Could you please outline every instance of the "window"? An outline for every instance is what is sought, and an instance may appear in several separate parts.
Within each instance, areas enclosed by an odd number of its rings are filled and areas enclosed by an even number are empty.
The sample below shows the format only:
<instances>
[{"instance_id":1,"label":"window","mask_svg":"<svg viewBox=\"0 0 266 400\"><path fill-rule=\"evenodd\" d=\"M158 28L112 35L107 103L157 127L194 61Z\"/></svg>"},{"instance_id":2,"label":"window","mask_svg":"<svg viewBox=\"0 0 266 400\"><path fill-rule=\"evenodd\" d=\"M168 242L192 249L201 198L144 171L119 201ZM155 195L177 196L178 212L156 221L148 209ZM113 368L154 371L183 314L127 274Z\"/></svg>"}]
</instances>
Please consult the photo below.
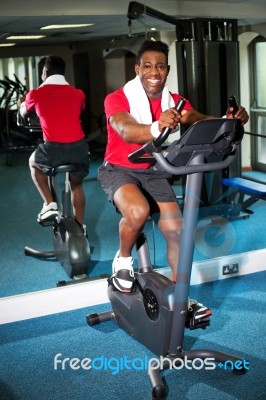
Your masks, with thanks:
<instances>
[{"instance_id":1,"label":"window","mask_svg":"<svg viewBox=\"0 0 266 400\"><path fill-rule=\"evenodd\" d=\"M252 42L250 47L252 64L251 65L251 69L253 72L253 83L252 88L253 106L251 109L251 122L252 132L259 136L252 136L252 168L261 171L266 171L266 76L265 71L266 49L266 40L260 36Z\"/></svg>"}]
</instances>

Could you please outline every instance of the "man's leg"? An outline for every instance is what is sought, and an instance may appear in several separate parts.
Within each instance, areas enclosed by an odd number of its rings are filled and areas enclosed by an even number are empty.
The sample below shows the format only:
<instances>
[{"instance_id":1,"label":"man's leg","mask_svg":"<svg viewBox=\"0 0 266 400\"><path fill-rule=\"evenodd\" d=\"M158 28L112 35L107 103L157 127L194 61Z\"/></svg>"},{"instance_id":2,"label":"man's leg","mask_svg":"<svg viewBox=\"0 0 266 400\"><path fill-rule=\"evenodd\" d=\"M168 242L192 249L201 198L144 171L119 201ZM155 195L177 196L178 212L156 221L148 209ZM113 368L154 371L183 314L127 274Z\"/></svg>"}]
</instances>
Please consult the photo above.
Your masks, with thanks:
<instances>
[{"instance_id":1,"label":"man's leg","mask_svg":"<svg viewBox=\"0 0 266 400\"><path fill-rule=\"evenodd\" d=\"M162 232L167 242L167 259L172 271L172 281L176 281L178 262L180 241L180 237L182 228L182 220L180 208L177 203L171 202L173 203L157 203L160 210L160 216L158 222L158 226ZM209 323L209 318L212 313L210 309L192 299L188 299L188 311L186 321L186 328L195 329L195 327L206 327Z\"/></svg>"},{"instance_id":2,"label":"man's leg","mask_svg":"<svg viewBox=\"0 0 266 400\"><path fill-rule=\"evenodd\" d=\"M71 196L71 200L73 209L73 213L75 218L80 225L83 226L84 221L85 205L85 196L82 184L82 179L77 177L73 174L70 174Z\"/></svg>"},{"instance_id":3,"label":"man's leg","mask_svg":"<svg viewBox=\"0 0 266 400\"><path fill-rule=\"evenodd\" d=\"M130 292L132 289L134 281L134 273L132 265L133 261L131 254L133 248L136 242L138 237L142 230L149 215L150 209L147 201L140 190L137 185L130 183L121 186L115 193L113 201L122 215L122 217L119 225L120 247L113 262L113 283L118 290L125 292Z\"/></svg>"},{"instance_id":4,"label":"man's leg","mask_svg":"<svg viewBox=\"0 0 266 400\"><path fill-rule=\"evenodd\" d=\"M157 224L163 235L166 241L167 245L167 260L170 267L172 271L172 280L176 281L177 264L178 262L179 252L180 236L182 228L182 217L181 212L179 206L176 202L159 202L157 204L159 208L159 218Z\"/></svg>"},{"instance_id":5,"label":"man's leg","mask_svg":"<svg viewBox=\"0 0 266 400\"><path fill-rule=\"evenodd\" d=\"M47 175L42 172L35 163L35 151L30 157L29 161L29 165L32 179L40 194L45 204L48 205L55 200L53 198L52 196L50 188L49 189L48 179Z\"/></svg>"},{"instance_id":6,"label":"man's leg","mask_svg":"<svg viewBox=\"0 0 266 400\"><path fill-rule=\"evenodd\" d=\"M58 209L57 205L54 201L48 182L48 178L46 174L41 170L38 167L35 163L35 152L29 157L29 165L32 179L42 198L44 202L43 208L38 216L38 223L48 218L52 218L58 215Z\"/></svg>"},{"instance_id":7,"label":"man's leg","mask_svg":"<svg viewBox=\"0 0 266 400\"><path fill-rule=\"evenodd\" d=\"M122 186L117 190L114 196L114 202L116 206L122 215L119 227L120 243L120 257L129 257L138 237L142 230L145 224L150 212L149 204L137 185L129 183Z\"/></svg>"}]
</instances>

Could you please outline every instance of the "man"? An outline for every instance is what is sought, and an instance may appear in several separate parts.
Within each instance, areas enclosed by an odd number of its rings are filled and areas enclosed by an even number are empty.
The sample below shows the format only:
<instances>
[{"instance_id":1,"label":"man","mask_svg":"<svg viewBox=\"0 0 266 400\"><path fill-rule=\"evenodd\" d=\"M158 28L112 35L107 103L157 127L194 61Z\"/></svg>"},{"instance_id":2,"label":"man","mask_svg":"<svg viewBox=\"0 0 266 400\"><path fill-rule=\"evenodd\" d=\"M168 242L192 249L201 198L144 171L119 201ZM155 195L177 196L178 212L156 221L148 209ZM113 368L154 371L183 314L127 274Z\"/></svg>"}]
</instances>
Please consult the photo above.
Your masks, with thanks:
<instances>
[{"instance_id":1,"label":"man","mask_svg":"<svg viewBox=\"0 0 266 400\"><path fill-rule=\"evenodd\" d=\"M168 127L175 130L180 122L185 125L191 125L198 120L214 118L203 114L193 109L188 99L184 108L179 114L173 107L181 96L170 92L165 84L170 68L168 64L168 47L164 42L147 40L141 46L138 53L135 68L136 78L129 82L123 87L108 95L105 100L105 111L107 120L108 138L104 163L99 169L99 179L109 198L122 215L119 227L120 241L120 247L114 259L112 280L114 287L123 292L131 292L134 282L133 261L131 253L138 237L142 230L149 215L155 216L158 220L157 224L167 242L167 259L172 271L172 280L175 281L179 250L179 240L182 227L182 217L175 195L168 181L169 174L152 170L149 163L131 163L128 159L129 154L140 147L145 143L159 136L164 127ZM189 301L189 308L196 308L203 315L211 315L210 310L195 301ZM240 106L235 116L245 124L248 120L248 116L244 108ZM228 108L226 116L231 119L233 109Z\"/></svg>"},{"instance_id":2,"label":"man","mask_svg":"<svg viewBox=\"0 0 266 400\"><path fill-rule=\"evenodd\" d=\"M83 164L83 171L77 171L70 173L71 198L74 216L83 229L85 202L85 197L82 185L83 178L88 174L89 162L88 146L81 125L81 113L85 106L85 95L82 91L71 86L65 79L65 61L60 57L52 55L46 58L42 73L42 77L43 83L36 89L29 91L25 97L19 99L20 113L24 119L30 111L35 110L39 118L43 134L44 143L40 144L30 157L29 164L32 178L44 202L43 207L36 220L41 223L47 219L55 218L58 213L58 207L53 198L48 183L48 179L47 175L52 168L63 164L74 163Z\"/></svg>"}]
</instances>

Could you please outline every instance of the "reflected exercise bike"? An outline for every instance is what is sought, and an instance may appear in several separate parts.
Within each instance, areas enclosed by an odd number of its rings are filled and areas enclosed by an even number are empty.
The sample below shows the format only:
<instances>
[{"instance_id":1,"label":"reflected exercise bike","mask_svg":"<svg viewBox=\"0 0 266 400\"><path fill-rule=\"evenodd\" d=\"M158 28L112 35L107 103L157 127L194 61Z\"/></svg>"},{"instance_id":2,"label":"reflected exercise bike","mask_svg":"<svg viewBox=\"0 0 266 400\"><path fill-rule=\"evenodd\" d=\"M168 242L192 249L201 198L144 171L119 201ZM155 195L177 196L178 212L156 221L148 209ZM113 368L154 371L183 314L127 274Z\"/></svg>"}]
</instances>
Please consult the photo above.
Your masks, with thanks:
<instances>
[{"instance_id":1,"label":"reflected exercise bike","mask_svg":"<svg viewBox=\"0 0 266 400\"><path fill-rule=\"evenodd\" d=\"M64 165L60 165L55 168L50 169L48 175L48 180L54 201L58 204L58 216L38 222L43 227L52 226L53 251L47 251L39 250L26 246L24 249L25 255L43 259L57 259L71 279L70 281L61 281L57 282L57 286L63 286L88 280L87 274L89 270L91 255L90 245L86 233L81 225L76 220L73 215L72 209L70 183L69 177L70 173L76 171L85 169L82 164L68 164ZM31 113L26 118L22 118L18 112L18 124L26 129L30 132L35 132L41 129L38 118L35 113ZM64 187L60 196L59 186L57 174L65 174L64 179Z\"/></svg>"}]
</instances>

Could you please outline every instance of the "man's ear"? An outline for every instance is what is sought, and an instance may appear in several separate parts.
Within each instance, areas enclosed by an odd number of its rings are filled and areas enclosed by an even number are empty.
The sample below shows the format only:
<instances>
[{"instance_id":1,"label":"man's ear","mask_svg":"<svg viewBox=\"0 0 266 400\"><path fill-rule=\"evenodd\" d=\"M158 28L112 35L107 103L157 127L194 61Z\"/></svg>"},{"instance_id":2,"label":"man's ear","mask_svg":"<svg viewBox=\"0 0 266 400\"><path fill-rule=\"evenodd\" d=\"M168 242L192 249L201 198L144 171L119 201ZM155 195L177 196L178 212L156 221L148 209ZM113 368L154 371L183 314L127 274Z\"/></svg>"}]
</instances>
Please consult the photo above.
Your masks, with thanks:
<instances>
[{"instance_id":1,"label":"man's ear","mask_svg":"<svg viewBox=\"0 0 266 400\"><path fill-rule=\"evenodd\" d=\"M138 64L135 64L135 71L136 75L139 75L139 68L140 68Z\"/></svg>"},{"instance_id":2,"label":"man's ear","mask_svg":"<svg viewBox=\"0 0 266 400\"><path fill-rule=\"evenodd\" d=\"M170 65L167 65L168 75L170 71Z\"/></svg>"}]
</instances>

